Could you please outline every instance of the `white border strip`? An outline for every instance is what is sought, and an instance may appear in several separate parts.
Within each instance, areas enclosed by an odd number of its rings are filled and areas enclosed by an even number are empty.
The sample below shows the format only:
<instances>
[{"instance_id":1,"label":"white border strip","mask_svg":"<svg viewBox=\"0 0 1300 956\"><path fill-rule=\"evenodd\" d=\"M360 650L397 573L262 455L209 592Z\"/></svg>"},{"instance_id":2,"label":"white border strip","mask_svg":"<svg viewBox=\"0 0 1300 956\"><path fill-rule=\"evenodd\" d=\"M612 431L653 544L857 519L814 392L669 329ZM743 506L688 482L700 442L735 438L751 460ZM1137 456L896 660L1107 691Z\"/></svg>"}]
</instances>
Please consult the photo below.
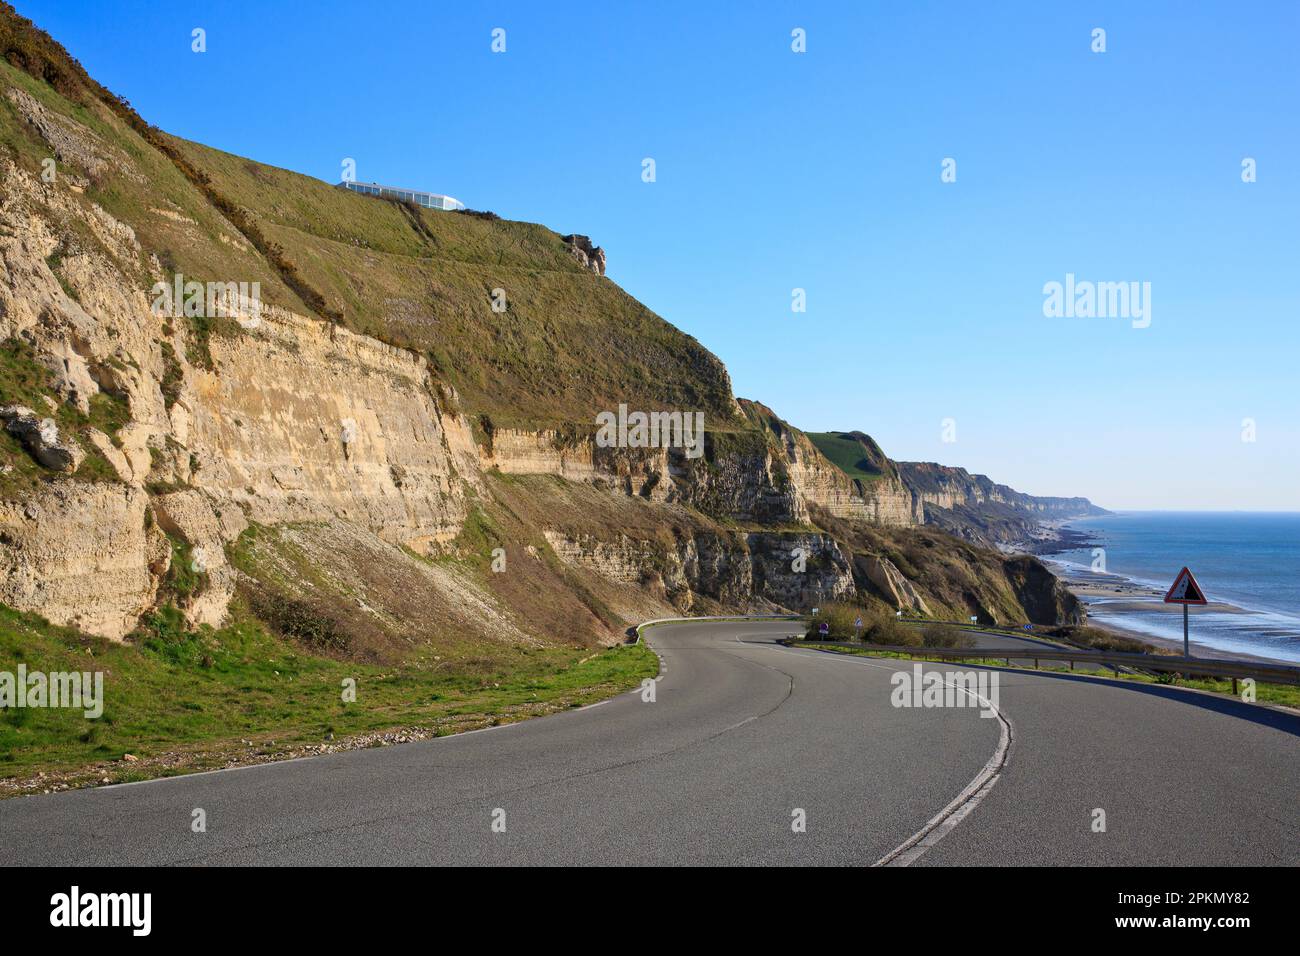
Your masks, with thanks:
<instances>
[{"instance_id":1,"label":"white border strip","mask_svg":"<svg viewBox=\"0 0 1300 956\"><path fill-rule=\"evenodd\" d=\"M962 691L993 712L999 723L1000 737L996 750L981 770L961 792L914 834L874 863L874 867L908 867L955 828L989 793L1006 767L1012 738L1011 724L1004 714L988 700L968 689L945 681L944 685ZM898 671L898 666L859 660L859 665ZM842 655L831 652L829 656L851 660L855 655ZM928 662L908 661L912 664Z\"/></svg>"}]
</instances>

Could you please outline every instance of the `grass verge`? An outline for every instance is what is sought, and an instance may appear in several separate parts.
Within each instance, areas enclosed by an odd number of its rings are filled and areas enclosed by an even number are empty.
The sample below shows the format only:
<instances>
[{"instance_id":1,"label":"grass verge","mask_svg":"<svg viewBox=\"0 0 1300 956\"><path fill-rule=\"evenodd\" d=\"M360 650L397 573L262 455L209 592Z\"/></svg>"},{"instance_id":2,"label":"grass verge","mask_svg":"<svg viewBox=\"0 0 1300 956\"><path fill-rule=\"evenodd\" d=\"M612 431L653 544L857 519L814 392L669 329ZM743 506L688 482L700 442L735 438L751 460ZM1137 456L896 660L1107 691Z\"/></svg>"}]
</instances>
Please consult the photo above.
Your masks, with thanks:
<instances>
[{"instance_id":1,"label":"grass verge","mask_svg":"<svg viewBox=\"0 0 1300 956\"><path fill-rule=\"evenodd\" d=\"M443 735L538 716L598 701L633 687L659 670L656 656L647 648L506 647L492 657L451 662L429 652L416 654L399 665L380 666L318 656L268 633L245 609L235 605L229 626L190 633L155 627L125 645L94 638L0 605L0 672L35 671L103 671L104 699L103 716L88 720L80 709L8 707L0 711L0 796L137 780ZM356 702L343 701L344 681L356 680Z\"/></svg>"}]
</instances>

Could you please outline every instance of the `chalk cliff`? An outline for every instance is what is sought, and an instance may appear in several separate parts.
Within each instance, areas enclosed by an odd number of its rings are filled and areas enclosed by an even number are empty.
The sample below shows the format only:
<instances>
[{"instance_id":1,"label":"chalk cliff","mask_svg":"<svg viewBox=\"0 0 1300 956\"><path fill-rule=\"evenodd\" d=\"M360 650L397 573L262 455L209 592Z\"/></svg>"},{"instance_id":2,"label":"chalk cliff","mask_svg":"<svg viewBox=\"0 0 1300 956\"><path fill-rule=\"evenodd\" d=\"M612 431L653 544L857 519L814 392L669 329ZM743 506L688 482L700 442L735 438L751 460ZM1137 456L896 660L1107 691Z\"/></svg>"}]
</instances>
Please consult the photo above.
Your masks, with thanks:
<instances>
[{"instance_id":1,"label":"chalk cliff","mask_svg":"<svg viewBox=\"0 0 1300 956\"><path fill-rule=\"evenodd\" d=\"M0 18L0 403L21 426L0 430L0 602L119 640L163 608L179 609L190 627L220 626L237 600L272 627L295 636L308 612L317 633L363 635L346 652L379 655L467 633L514 643L617 640L629 619L674 611L795 609L854 598L936 615L963 613L976 603L995 619L1067 619L1050 575L971 549L935 539L903 555L930 510L978 493L945 478L920 493L905 469L852 478L767 407L735 398L719 360L604 277L604 253L585 239L491 216L412 210L166 136L93 81L55 44L4 7ZM698 457L679 447L601 447L594 416L619 406L703 413L706 433ZM258 302L232 312L159 305L159 290L213 282L255 285ZM67 458L45 455L40 441L70 448ZM963 590L950 582L962 575L980 584Z\"/></svg>"}]
</instances>

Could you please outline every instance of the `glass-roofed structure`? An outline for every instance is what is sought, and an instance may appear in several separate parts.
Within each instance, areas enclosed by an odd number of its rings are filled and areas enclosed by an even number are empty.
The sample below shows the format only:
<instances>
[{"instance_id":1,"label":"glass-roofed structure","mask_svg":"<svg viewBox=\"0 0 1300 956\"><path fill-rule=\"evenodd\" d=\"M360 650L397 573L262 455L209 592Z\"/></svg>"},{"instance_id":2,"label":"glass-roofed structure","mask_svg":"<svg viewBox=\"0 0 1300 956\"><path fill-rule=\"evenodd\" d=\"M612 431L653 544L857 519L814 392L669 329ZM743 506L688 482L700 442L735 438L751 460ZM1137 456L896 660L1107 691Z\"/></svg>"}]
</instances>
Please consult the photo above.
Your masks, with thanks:
<instances>
[{"instance_id":1,"label":"glass-roofed structure","mask_svg":"<svg viewBox=\"0 0 1300 956\"><path fill-rule=\"evenodd\" d=\"M445 210L462 210L466 208L464 203L450 196L415 190L386 186L375 183L344 181L337 186L367 195L380 196L413 202L426 208Z\"/></svg>"}]
</instances>

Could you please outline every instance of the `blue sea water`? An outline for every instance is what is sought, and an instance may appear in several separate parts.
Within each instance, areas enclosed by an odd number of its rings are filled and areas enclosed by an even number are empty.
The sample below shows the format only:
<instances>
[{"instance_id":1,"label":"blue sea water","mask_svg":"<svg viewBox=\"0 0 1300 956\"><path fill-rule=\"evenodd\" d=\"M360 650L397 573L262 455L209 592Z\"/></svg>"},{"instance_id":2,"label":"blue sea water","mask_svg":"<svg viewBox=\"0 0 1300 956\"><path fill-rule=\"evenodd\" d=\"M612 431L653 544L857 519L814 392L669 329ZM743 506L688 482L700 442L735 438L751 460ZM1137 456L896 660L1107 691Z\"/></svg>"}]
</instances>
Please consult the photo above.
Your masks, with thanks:
<instances>
[{"instance_id":1,"label":"blue sea water","mask_svg":"<svg viewBox=\"0 0 1300 956\"><path fill-rule=\"evenodd\" d=\"M1122 512L1069 522L1070 528L1090 534L1105 551L1105 572L1165 592L1183 565L1190 567L1211 602L1229 603L1247 614L1191 608L1191 641L1222 650L1264 655L1291 662L1300 662L1300 513ZM1182 640L1182 616L1153 610L1118 610L1118 605L1132 604L1133 597L1090 601L1089 617L1156 636ZM1078 569L1092 570L1095 557L1091 548L1054 554L1048 558ZM1153 605L1161 603L1158 597L1144 599Z\"/></svg>"}]
</instances>

